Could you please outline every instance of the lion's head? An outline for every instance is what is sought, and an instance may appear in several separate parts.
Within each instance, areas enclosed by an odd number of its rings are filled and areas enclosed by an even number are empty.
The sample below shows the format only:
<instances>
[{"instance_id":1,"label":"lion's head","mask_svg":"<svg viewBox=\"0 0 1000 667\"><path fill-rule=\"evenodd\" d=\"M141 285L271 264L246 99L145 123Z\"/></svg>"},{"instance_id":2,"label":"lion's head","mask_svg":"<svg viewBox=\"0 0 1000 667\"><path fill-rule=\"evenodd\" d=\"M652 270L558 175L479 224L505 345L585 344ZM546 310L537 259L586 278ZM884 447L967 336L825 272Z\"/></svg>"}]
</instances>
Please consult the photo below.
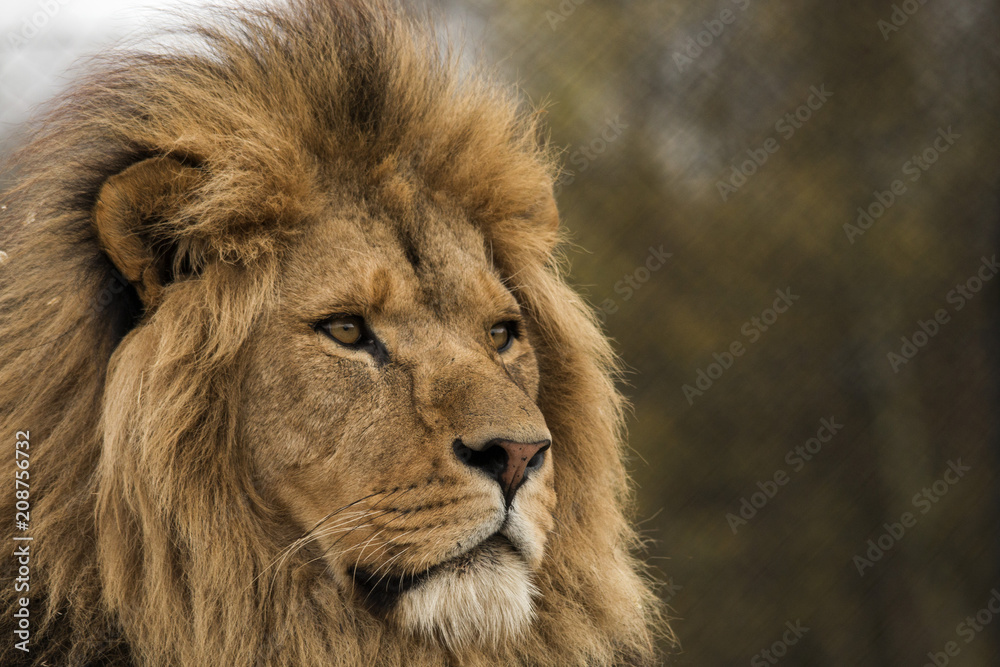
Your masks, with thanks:
<instances>
[{"instance_id":1,"label":"lion's head","mask_svg":"<svg viewBox=\"0 0 1000 667\"><path fill-rule=\"evenodd\" d=\"M435 54L435 38L389 5L355 0L294 0L289 8L218 14L198 27L199 49L112 55L54 107L15 159L1 217L0 245L9 257L0 268L0 404L5 437L31 429L33 657L70 665L95 660L138 665L574 665L649 664L653 659L658 607L629 552L635 538L622 515L627 483L620 457L621 401L612 384L613 358L591 314L559 276L552 162L533 115L521 112L517 100L481 78L468 80ZM7 587L5 624L18 602Z\"/></svg>"},{"instance_id":2,"label":"lion's head","mask_svg":"<svg viewBox=\"0 0 1000 667\"><path fill-rule=\"evenodd\" d=\"M408 188L406 210L373 202L361 207L339 196L311 223L302 226L279 273L281 297L269 304L249 338L242 378L239 439L255 458L259 485L304 533L295 547L320 560L343 591L384 610L402 626L454 646L507 640L520 634L532 620L533 572L541 565L556 502L550 434L538 405L539 377L533 342L537 334L489 256L488 243L454 204L413 184L395 185Z\"/></svg>"}]
</instances>

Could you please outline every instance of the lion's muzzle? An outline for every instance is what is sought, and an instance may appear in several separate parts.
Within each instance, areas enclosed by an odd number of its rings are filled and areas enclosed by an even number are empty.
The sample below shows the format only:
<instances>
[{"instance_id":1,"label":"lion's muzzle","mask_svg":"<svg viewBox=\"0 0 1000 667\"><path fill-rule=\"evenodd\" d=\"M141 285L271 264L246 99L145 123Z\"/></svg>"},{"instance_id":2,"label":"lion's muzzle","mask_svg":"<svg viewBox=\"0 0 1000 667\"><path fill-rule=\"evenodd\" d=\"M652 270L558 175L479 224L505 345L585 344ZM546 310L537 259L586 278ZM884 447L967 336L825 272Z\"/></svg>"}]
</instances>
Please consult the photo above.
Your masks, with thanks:
<instances>
[{"instance_id":1,"label":"lion's muzzle","mask_svg":"<svg viewBox=\"0 0 1000 667\"><path fill-rule=\"evenodd\" d=\"M498 439L493 439L478 447L471 447L456 439L453 444L454 453L460 461L473 468L483 472L498 482L503 490L506 504L509 507L517 490L527 479L529 475L543 465L546 451L550 448L550 440L547 439L531 443L521 443Z\"/></svg>"}]
</instances>

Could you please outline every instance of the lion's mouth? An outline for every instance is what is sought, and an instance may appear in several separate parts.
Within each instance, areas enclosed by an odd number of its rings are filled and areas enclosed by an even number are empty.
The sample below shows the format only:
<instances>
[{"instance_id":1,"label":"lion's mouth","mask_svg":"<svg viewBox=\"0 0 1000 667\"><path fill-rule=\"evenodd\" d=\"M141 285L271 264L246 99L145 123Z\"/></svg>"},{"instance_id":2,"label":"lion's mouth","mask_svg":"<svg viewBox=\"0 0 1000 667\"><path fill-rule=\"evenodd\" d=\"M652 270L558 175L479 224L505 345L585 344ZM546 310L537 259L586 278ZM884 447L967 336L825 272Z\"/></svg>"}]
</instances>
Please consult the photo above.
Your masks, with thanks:
<instances>
[{"instance_id":1,"label":"lion's mouth","mask_svg":"<svg viewBox=\"0 0 1000 667\"><path fill-rule=\"evenodd\" d=\"M437 564L419 573L411 574L380 573L377 569L373 572L357 566L352 572L352 577L363 599L377 608L388 608L395 604L401 595L416 588L436 575L446 571L461 575L472 571L473 567L479 565L488 566L499 562L500 553L504 551L517 553L517 549L507 537L498 532L494 534L460 555Z\"/></svg>"}]
</instances>

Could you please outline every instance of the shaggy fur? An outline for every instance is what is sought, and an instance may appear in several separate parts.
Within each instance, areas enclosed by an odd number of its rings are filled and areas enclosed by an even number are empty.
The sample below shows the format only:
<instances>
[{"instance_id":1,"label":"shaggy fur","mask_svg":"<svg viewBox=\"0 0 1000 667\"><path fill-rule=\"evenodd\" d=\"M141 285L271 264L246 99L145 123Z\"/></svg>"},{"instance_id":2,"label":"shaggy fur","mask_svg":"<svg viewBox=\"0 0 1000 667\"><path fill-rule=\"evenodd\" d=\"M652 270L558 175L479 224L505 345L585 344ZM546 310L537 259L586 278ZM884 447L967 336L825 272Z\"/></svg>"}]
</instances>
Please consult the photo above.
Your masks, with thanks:
<instances>
[{"instance_id":1,"label":"shaggy fur","mask_svg":"<svg viewBox=\"0 0 1000 667\"><path fill-rule=\"evenodd\" d=\"M555 257L558 238L551 159L534 117L485 77L461 77L449 57L437 56L436 38L392 5L358 0L293 0L286 8L215 13L192 32L198 46L108 56L53 107L6 169L10 185L0 201L0 432L8 447L0 477L13 484L15 432L30 430L31 594L13 592L14 559L4 557L2 664L26 658L12 647L12 615L20 596L31 597L31 661L38 665L566 666L656 664L655 637L663 628L658 604L630 551L638 543L624 516L629 491L621 457L622 402L613 385L614 357L588 309L561 278ZM506 515L498 485L466 469L450 452L456 437L544 439L551 434L551 454L519 491ZM349 351L317 331L316 322L346 312L364 315L381 336L385 350ZM355 578L361 570L377 575L429 577L395 600L372 600ZM503 318L521 326L511 351L498 355L483 332ZM5 544L12 545L13 499L8 491L0 502Z\"/></svg>"}]
</instances>

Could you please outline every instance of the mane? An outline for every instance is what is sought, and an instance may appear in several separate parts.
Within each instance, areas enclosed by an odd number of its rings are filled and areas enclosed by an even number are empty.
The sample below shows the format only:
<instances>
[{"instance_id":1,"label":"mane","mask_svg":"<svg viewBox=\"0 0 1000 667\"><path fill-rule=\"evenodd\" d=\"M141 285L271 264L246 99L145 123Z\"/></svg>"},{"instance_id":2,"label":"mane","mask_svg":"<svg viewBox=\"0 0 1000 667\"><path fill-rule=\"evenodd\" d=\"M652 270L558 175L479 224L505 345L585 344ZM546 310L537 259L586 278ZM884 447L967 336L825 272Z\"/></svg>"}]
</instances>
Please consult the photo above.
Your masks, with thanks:
<instances>
[{"instance_id":1,"label":"mane","mask_svg":"<svg viewBox=\"0 0 1000 667\"><path fill-rule=\"evenodd\" d=\"M555 166L536 116L487 75L464 76L425 24L383 0L293 0L282 7L209 11L181 47L113 53L91 63L85 76L53 104L5 166L6 189L0 202L0 352L0 434L10 444L17 431L30 431L30 530L3 529L3 539L31 534L30 595L3 588L3 665L25 657L10 645L12 615L22 594L31 598L31 660L39 664L444 665L440 650L390 629L364 609L321 585L322 572L304 562L267 570L287 544L289 528L254 484L253 471L234 434L242 357L256 316L276 298L277 270L298 225L320 214L326 196L365 198L370 191L395 192L401 208L408 204L393 175L405 172L460 207L489 241L496 264L538 333L542 412L561 451L556 460L557 522L537 584L541 591L533 630L499 655L462 655L461 665L654 665L656 638L666 632L657 600L632 551L639 543L627 520L631 497L622 460L622 399L614 388L615 358L593 315L563 279L553 253L559 238L555 224L538 225L540 192L551 194ZM196 276L169 286L176 294L151 314L106 256L94 231L93 212L102 184L134 163L167 155L206 175L170 222L183 242L171 269ZM139 325L154 332L155 345L130 345L128 335ZM13 558L3 559L5 582L16 576ZM0 502L5 517L14 517L12 493ZM4 478L13 479L13 453L3 462ZM332 180L341 188L332 196L320 185Z\"/></svg>"}]
</instances>

